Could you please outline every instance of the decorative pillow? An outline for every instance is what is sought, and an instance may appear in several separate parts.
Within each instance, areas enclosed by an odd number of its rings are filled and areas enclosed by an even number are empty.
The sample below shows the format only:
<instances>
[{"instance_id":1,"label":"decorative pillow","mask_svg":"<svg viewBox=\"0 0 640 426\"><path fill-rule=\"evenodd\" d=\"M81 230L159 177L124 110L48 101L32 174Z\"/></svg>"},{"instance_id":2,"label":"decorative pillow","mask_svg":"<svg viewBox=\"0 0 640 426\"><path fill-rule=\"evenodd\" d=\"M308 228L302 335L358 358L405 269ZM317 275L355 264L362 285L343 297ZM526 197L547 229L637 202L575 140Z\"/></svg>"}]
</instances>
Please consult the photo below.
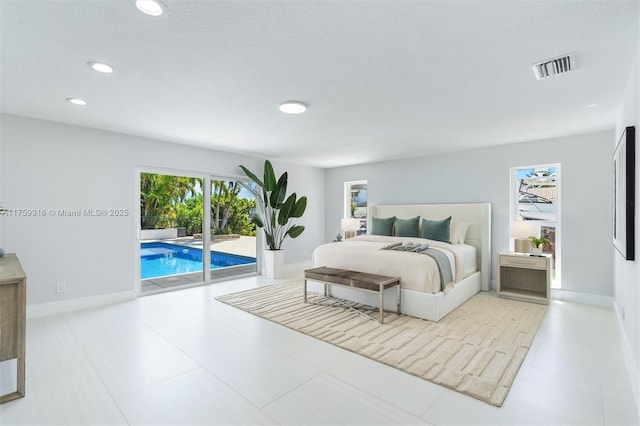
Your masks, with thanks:
<instances>
[{"instance_id":1,"label":"decorative pillow","mask_svg":"<svg viewBox=\"0 0 640 426\"><path fill-rule=\"evenodd\" d=\"M410 219L395 219L395 236L400 237L419 237L419 222L420 216L415 217Z\"/></svg>"},{"instance_id":2,"label":"decorative pillow","mask_svg":"<svg viewBox=\"0 0 640 426\"><path fill-rule=\"evenodd\" d=\"M451 215L448 218L440 220L434 220L422 219L422 238L451 243Z\"/></svg>"},{"instance_id":3,"label":"decorative pillow","mask_svg":"<svg viewBox=\"0 0 640 426\"><path fill-rule=\"evenodd\" d=\"M452 244L464 244L465 242L466 236L470 223L466 222L458 222L452 221L451 224L451 236L450 234Z\"/></svg>"},{"instance_id":4,"label":"decorative pillow","mask_svg":"<svg viewBox=\"0 0 640 426\"><path fill-rule=\"evenodd\" d=\"M372 217L372 226L371 235L392 236L393 232L393 226L396 218L395 216L387 218L378 218Z\"/></svg>"}]
</instances>

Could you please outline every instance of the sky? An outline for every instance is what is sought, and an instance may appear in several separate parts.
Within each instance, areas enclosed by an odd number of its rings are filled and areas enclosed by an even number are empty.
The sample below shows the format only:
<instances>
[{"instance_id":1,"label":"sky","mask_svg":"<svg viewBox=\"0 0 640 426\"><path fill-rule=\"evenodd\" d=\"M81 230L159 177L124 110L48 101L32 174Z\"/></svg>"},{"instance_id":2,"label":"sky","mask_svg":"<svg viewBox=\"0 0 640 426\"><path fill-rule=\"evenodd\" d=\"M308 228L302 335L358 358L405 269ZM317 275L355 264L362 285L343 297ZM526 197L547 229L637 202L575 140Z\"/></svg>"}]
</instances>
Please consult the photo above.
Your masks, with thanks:
<instances>
[{"instance_id":1,"label":"sky","mask_svg":"<svg viewBox=\"0 0 640 426\"><path fill-rule=\"evenodd\" d=\"M519 179L525 178L530 176L529 175L536 169L548 169L550 173L556 173L556 167L541 167L537 168L530 167L526 168L518 168L516 171L516 178Z\"/></svg>"}]
</instances>

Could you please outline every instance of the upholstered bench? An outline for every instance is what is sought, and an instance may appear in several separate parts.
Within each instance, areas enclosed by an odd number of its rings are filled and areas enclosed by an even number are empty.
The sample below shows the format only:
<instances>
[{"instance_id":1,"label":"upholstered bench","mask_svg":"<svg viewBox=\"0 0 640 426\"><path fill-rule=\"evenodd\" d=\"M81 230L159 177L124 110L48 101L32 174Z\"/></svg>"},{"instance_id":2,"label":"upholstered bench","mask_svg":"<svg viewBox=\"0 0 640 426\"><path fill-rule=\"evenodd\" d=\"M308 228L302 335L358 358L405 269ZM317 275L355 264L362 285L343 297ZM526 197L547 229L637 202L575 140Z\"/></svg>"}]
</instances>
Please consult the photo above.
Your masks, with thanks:
<instances>
[{"instance_id":1,"label":"upholstered bench","mask_svg":"<svg viewBox=\"0 0 640 426\"><path fill-rule=\"evenodd\" d=\"M319 267L311 269L305 270L304 291L304 299L305 303L309 303L307 300L307 280L312 280L324 283L324 296L330 299L328 285L337 285L356 289L366 291L379 293L379 316L378 320L382 325L384 317L383 309L384 305L384 291L389 288L397 287L397 309L396 313L400 314L401 304L401 293L399 281L400 277L393 277L329 267ZM373 319L375 318L356 309L352 305L343 303L344 301L333 298L340 301L342 305L355 310Z\"/></svg>"}]
</instances>

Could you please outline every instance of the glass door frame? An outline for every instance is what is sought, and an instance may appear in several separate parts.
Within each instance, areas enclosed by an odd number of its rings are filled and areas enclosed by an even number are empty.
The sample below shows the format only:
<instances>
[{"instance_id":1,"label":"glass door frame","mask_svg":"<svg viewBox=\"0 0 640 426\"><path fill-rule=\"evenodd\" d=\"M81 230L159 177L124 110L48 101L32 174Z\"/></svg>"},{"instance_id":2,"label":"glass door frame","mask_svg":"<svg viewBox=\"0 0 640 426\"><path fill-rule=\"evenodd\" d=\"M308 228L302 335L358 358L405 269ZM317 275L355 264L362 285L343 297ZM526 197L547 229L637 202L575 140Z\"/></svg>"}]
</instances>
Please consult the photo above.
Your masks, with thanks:
<instances>
[{"instance_id":1,"label":"glass door frame","mask_svg":"<svg viewBox=\"0 0 640 426\"><path fill-rule=\"evenodd\" d=\"M136 260L134 267L134 290L137 296L142 295L141 282L141 272L140 249L142 229L140 225L141 221L141 215L140 202L141 192L140 185L142 173L149 173L183 177L190 177L202 180L203 203L202 221L203 255L203 268L202 283L188 284L179 287L184 288L202 285L210 282L210 256L204 256L204 248L211 246L211 237L210 232L203 231L210 228L210 214L204 214L211 211L210 196L205 197L205 188L211 189L211 175L208 173L197 172L189 170L158 167L142 165L136 165L134 182L135 188L135 200L136 230L134 242L134 255Z\"/></svg>"},{"instance_id":2,"label":"glass door frame","mask_svg":"<svg viewBox=\"0 0 640 426\"><path fill-rule=\"evenodd\" d=\"M208 217L209 231L211 228L211 199L214 180L223 181L240 181L245 183L249 183L253 182L249 178L241 176L234 176L222 174L211 174L208 176L209 182L209 195L207 198L207 205L204 210L209 212ZM265 241L261 228L256 228L256 270L255 275L262 275L263 258ZM210 264L210 256L207 256L209 265L207 271L208 275L207 283L211 283ZM211 232L209 232L209 240Z\"/></svg>"}]
</instances>

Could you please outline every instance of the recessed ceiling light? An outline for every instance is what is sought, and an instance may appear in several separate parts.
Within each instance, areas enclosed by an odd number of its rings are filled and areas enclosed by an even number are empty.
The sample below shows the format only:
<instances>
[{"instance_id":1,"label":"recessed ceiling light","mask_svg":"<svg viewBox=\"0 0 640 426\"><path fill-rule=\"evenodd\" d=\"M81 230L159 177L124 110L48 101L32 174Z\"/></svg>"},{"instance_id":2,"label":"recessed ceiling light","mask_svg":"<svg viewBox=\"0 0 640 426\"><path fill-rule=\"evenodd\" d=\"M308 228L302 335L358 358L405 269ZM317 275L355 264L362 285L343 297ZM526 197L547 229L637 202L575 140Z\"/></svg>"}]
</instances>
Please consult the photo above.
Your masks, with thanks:
<instances>
[{"instance_id":1,"label":"recessed ceiling light","mask_svg":"<svg viewBox=\"0 0 640 426\"><path fill-rule=\"evenodd\" d=\"M136 7L142 12L149 15L154 16L159 16L163 13L163 9L162 5L159 1L155 0L136 0L135 3Z\"/></svg>"},{"instance_id":2,"label":"recessed ceiling light","mask_svg":"<svg viewBox=\"0 0 640 426\"><path fill-rule=\"evenodd\" d=\"M113 67L107 64L93 61L87 63L89 67L90 67L96 71L104 73L112 73L113 71Z\"/></svg>"},{"instance_id":3,"label":"recessed ceiling light","mask_svg":"<svg viewBox=\"0 0 640 426\"><path fill-rule=\"evenodd\" d=\"M593 104L589 104L585 107L588 108L594 108L600 105L597 103L591 103Z\"/></svg>"},{"instance_id":4,"label":"recessed ceiling light","mask_svg":"<svg viewBox=\"0 0 640 426\"><path fill-rule=\"evenodd\" d=\"M85 100L77 98L66 98L67 101L75 105L79 105L83 106L89 104Z\"/></svg>"},{"instance_id":5,"label":"recessed ceiling light","mask_svg":"<svg viewBox=\"0 0 640 426\"><path fill-rule=\"evenodd\" d=\"M287 101L282 103L279 107L280 111L290 114L297 114L302 113L306 111L307 107L304 103L297 101Z\"/></svg>"}]
</instances>

